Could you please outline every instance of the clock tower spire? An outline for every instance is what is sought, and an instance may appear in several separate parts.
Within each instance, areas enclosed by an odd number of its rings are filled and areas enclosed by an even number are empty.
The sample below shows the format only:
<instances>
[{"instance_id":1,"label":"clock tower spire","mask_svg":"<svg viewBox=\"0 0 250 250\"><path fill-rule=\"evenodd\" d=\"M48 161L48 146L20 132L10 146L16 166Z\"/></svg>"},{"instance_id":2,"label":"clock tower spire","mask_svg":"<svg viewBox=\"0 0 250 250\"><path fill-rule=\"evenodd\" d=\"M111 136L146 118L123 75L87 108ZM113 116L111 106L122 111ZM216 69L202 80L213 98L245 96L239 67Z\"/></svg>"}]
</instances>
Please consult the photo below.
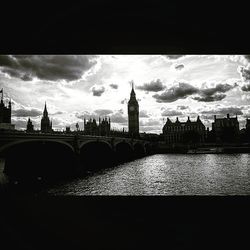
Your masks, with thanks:
<instances>
[{"instance_id":1,"label":"clock tower spire","mask_svg":"<svg viewBox=\"0 0 250 250\"><path fill-rule=\"evenodd\" d=\"M139 105L136 99L136 95L134 89L134 84L132 80L131 85L132 85L132 89L130 95L130 99L128 103L128 127L130 136L134 137L138 137L139 135Z\"/></svg>"}]
</instances>

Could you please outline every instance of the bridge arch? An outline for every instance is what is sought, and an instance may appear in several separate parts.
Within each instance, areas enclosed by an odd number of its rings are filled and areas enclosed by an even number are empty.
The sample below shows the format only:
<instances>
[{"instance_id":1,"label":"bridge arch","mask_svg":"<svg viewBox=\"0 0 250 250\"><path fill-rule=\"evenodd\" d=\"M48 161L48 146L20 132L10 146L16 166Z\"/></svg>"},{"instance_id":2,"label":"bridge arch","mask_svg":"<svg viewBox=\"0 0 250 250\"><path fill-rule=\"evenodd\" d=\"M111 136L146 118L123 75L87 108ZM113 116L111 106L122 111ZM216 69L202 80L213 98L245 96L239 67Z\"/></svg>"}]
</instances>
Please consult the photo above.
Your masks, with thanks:
<instances>
[{"instance_id":1,"label":"bridge arch","mask_svg":"<svg viewBox=\"0 0 250 250\"><path fill-rule=\"evenodd\" d=\"M153 151L153 149L152 145L148 142L147 141L144 145L146 155L151 155Z\"/></svg>"},{"instance_id":2,"label":"bridge arch","mask_svg":"<svg viewBox=\"0 0 250 250\"><path fill-rule=\"evenodd\" d=\"M3 155L8 151L8 149L15 145L16 145L28 142L43 142L41 143L46 142L44 143L49 142L54 142L65 145L71 149L73 152L74 150L74 149L72 145L66 142L60 140L48 139L22 139L24 140L13 141L1 147L0 148L0 154Z\"/></svg>"},{"instance_id":3,"label":"bridge arch","mask_svg":"<svg viewBox=\"0 0 250 250\"><path fill-rule=\"evenodd\" d=\"M82 142L80 146L80 160L82 167L83 170L87 170L91 171L91 170L104 168L108 167L113 166L114 162L114 152L110 143L104 140L87 140L89 141Z\"/></svg>"},{"instance_id":4,"label":"bridge arch","mask_svg":"<svg viewBox=\"0 0 250 250\"><path fill-rule=\"evenodd\" d=\"M112 147L110 143L108 141L102 140L96 139L98 140L91 140L83 141L80 145L80 149L86 145L86 144L93 143L103 143L110 147L112 150Z\"/></svg>"},{"instance_id":5,"label":"bridge arch","mask_svg":"<svg viewBox=\"0 0 250 250\"><path fill-rule=\"evenodd\" d=\"M124 140L125 141L121 141L115 144L116 161L119 163L129 161L133 159L134 153L133 147L132 147L130 143L129 143Z\"/></svg>"},{"instance_id":6,"label":"bridge arch","mask_svg":"<svg viewBox=\"0 0 250 250\"><path fill-rule=\"evenodd\" d=\"M31 139L27 140L21 140L7 144L6 146L1 148L2 149L2 153L5 159L5 165L4 172L10 177L21 179L27 179L40 177L47 178L60 178L67 175L73 171L75 166L75 155L73 147L69 144L65 142L48 139L40 140L42 139Z\"/></svg>"},{"instance_id":7,"label":"bridge arch","mask_svg":"<svg viewBox=\"0 0 250 250\"><path fill-rule=\"evenodd\" d=\"M139 142L135 142L134 145L134 154L135 158L139 158L145 156L145 148L143 144L144 143Z\"/></svg>"}]
</instances>

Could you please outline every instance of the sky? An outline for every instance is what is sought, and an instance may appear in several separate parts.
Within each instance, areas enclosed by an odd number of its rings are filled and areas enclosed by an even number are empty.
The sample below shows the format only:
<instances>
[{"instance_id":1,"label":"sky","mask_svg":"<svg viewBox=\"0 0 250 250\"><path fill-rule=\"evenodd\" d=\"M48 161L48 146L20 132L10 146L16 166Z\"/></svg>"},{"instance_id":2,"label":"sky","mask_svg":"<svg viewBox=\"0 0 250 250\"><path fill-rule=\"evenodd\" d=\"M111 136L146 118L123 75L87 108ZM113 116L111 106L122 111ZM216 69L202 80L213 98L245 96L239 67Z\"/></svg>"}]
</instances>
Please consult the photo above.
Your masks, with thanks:
<instances>
[{"instance_id":1,"label":"sky","mask_svg":"<svg viewBox=\"0 0 250 250\"><path fill-rule=\"evenodd\" d=\"M210 128L215 116L224 118L228 112L232 117L237 114L240 124L240 128L245 128L246 118L250 116L250 55L244 55L0 55L0 86L4 91L4 99L6 103L11 97L12 105L12 123L16 125L16 129L25 129L29 116L36 129L40 129L40 122L45 102L47 103L47 109L55 130L64 130L67 125L74 131L77 122L83 130L83 119L111 117L111 128L118 130L127 129L128 125L127 105L131 89L131 81L134 82L136 95L139 105L140 132L155 133L161 133L163 125L168 117L175 122L177 115L180 121L186 121L189 115L191 120L196 120L198 115L206 127Z\"/></svg>"}]
</instances>

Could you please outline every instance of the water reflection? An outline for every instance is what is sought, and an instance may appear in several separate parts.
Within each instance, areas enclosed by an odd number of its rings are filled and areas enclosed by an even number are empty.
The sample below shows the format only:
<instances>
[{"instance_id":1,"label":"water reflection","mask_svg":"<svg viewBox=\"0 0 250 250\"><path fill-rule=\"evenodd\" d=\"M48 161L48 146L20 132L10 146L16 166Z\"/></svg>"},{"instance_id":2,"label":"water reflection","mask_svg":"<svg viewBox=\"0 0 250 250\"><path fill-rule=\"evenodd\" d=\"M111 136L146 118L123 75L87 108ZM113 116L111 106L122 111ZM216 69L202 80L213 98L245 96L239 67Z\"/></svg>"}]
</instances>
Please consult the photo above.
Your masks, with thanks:
<instances>
[{"instance_id":1,"label":"water reflection","mask_svg":"<svg viewBox=\"0 0 250 250\"><path fill-rule=\"evenodd\" d=\"M103 170L88 176L63 185L59 185L48 190L49 194L72 195L164 195L229 195L250 194L250 167L249 169L250 158L250 154L223 154L219 155L213 154L190 155L180 154L176 155L171 154L167 155L154 155L130 162L111 169Z\"/></svg>"}]
</instances>

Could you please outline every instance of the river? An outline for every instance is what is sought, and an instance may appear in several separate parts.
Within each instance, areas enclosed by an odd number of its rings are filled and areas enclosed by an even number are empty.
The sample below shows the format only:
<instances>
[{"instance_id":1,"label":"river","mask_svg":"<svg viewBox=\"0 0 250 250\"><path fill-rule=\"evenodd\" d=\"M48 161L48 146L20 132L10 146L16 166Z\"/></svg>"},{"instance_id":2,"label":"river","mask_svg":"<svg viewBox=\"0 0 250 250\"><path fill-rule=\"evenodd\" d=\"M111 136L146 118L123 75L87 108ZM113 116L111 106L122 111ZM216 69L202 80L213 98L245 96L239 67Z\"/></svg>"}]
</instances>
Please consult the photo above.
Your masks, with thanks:
<instances>
[{"instance_id":1,"label":"river","mask_svg":"<svg viewBox=\"0 0 250 250\"><path fill-rule=\"evenodd\" d=\"M47 190L47 193L54 195L250 195L250 154L195 154L191 155L183 154L157 154L126 163L113 168L102 170L95 173L89 174L85 177L77 179L66 184L58 184Z\"/></svg>"}]
</instances>

